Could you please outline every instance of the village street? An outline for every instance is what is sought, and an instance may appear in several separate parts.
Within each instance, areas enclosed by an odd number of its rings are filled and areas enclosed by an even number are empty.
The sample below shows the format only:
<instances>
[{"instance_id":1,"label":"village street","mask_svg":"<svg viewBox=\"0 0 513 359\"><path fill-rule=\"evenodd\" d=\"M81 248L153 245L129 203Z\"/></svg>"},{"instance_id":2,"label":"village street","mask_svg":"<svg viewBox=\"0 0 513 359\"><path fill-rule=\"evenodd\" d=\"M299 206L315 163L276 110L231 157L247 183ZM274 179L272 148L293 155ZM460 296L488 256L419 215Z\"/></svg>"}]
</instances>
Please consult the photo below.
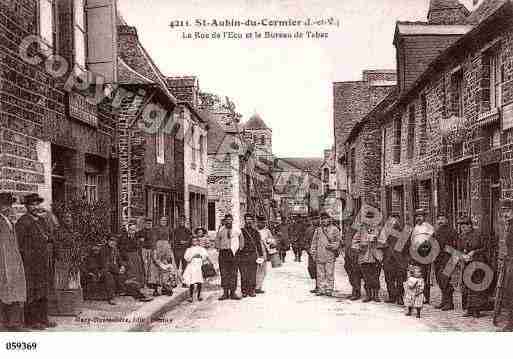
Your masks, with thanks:
<instances>
[{"instance_id":1,"label":"village street","mask_svg":"<svg viewBox=\"0 0 513 359\"><path fill-rule=\"evenodd\" d=\"M421 320L405 316L403 307L381 303L363 303L359 301L353 302L344 298L350 291L343 265L342 258L338 262L335 270L337 298L317 297L309 292L312 287L312 282L308 277L305 261L297 264L290 255L287 262L281 268L271 269L265 283L265 293L254 298L246 298L240 301L217 301L222 291L211 288L206 290L203 301L191 303L185 301L157 320L148 329L155 331L211 331L278 332L311 331L327 333L377 333L429 331L495 331L489 316L478 319L463 319L461 310L450 312L442 312L430 306L425 306Z\"/></svg>"}]
</instances>

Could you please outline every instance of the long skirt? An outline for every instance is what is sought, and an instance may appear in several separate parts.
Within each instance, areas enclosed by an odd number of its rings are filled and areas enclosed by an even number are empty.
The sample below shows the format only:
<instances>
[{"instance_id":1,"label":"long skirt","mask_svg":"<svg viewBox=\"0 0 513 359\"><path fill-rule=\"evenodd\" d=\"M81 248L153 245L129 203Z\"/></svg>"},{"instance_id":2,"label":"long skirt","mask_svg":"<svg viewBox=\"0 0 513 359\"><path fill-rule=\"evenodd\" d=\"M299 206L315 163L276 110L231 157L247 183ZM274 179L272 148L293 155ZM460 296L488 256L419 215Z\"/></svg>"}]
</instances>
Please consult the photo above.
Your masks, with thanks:
<instances>
[{"instance_id":1,"label":"long skirt","mask_svg":"<svg viewBox=\"0 0 513 359\"><path fill-rule=\"evenodd\" d=\"M136 281L144 285L145 281L145 273L144 264L142 258L141 253L137 252L128 252L127 255L129 270L131 271L132 277L135 277Z\"/></svg>"}]
</instances>

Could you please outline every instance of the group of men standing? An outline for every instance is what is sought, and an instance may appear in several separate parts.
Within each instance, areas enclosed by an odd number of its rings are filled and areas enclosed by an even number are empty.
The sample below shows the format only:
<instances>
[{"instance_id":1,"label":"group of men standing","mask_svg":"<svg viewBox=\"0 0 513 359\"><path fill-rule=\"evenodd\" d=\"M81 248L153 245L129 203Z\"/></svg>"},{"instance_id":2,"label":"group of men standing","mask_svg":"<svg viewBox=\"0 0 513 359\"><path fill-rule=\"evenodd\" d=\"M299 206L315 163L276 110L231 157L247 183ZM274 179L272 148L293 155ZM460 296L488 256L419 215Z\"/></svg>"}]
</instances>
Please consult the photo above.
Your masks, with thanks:
<instances>
[{"instance_id":1,"label":"group of men standing","mask_svg":"<svg viewBox=\"0 0 513 359\"><path fill-rule=\"evenodd\" d=\"M7 330L18 331L26 328L35 329L45 329L56 325L48 319L48 298L52 283L50 279L52 270L52 227L45 217L46 212L39 207L43 200L38 194L25 195L23 202L27 212L19 218L15 225L11 220L13 213L12 207L16 200L12 193L0 193L0 321Z\"/></svg>"},{"instance_id":2,"label":"group of men standing","mask_svg":"<svg viewBox=\"0 0 513 359\"><path fill-rule=\"evenodd\" d=\"M221 286L223 290L223 294L218 300L227 300L227 299L238 300L242 299L237 295L238 275L240 271L242 298L250 297L254 297L258 294L264 294L263 285L267 272L271 253L276 251L276 243L270 230L267 226L266 218L258 215L256 225L254 214L247 213L244 217L244 225L240 231L233 227L233 218L230 214L226 214L222 221L222 225L216 236L215 245L219 255L219 264L221 280Z\"/></svg>"}]
</instances>

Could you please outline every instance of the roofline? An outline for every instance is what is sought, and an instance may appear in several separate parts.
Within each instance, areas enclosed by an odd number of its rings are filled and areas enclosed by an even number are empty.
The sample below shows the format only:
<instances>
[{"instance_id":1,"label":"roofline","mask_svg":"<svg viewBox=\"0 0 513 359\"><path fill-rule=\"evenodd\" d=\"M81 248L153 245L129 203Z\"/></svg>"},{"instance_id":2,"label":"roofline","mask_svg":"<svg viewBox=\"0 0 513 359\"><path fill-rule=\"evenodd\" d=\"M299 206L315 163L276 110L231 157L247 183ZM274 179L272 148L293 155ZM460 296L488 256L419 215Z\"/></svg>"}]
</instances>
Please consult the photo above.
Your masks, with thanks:
<instances>
[{"instance_id":1,"label":"roofline","mask_svg":"<svg viewBox=\"0 0 513 359\"><path fill-rule=\"evenodd\" d=\"M450 59L452 53L472 40L476 35L481 33L483 29L490 25L497 17L499 17L506 14L502 14L509 6L511 11L513 11L512 7L512 0L506 0L502 5L468 32L460 37L459 39L445 50L429 64L426 70L422 73L408 90L400 94L395 104L384 115L388 114L390 112L406 102L413 93L417 92L419 88L431 79L431 74L435 72L439 67L444 65L444 62Z\"/></svg>"},{"instance_id":2,"label":"roofline","mask_svg":"<svg viewBox=\"0 0 513 359\"><path fill-rule=\"evenodd\" d=\"M347 143L355 137L357 133L360 129L369 119L377 114L379 115L379 112L387 108L390 104L394 104L394 102L397 98L397 94L398 88L397 88L392 91L386 96L364 116L361 120L354 124L345 141Z\"/></svg>"},{"instance_id":3,"label":"roofline","mask_svg":"<svg viewBox=\"0 0 513 359\"><path fill-rule=\"evenodd\" d=\"M199 113L194 106L187 101L179 101L178 100L177 105L182 105L188 107L191 112L193 112L196 117L198 117L201 122L206 124L207 122L203 117L203 115L199 114Z\"/></svg>"},{"instance_id":4,"label":"roofline","mask_svg":"<svg viewBox=\"0 0 513 359\"><path fill-rule=\"evenodd\" d=\"M459 2L459 5L455 6L446 7L442 9L437 9L436 10L440 11L451 10L460 9L464 8L463 9L467 18L471 13L471 11L463 4ZM430 13L435 9L431 9L431 6L428 10L428 11L427 17L429 18Z\"/></svg>"}]
</instances>

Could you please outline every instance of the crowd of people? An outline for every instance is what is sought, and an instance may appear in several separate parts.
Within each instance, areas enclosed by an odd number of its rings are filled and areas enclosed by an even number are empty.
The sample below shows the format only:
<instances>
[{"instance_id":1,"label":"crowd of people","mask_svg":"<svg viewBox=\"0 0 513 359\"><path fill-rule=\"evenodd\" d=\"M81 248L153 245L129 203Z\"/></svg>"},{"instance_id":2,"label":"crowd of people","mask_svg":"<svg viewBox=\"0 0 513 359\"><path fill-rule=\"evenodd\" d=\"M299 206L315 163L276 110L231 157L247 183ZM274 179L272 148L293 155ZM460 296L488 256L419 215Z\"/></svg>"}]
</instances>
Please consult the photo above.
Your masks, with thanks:
<instances>
[{"instance_id":1,"label":"crowd of people","mask_svg":"<svg viewBox=\"0 0 513 359\"><path fill-rule=\"evenodd\" d=\"M177 227L171 230L168 217L163 217L154 228L152 218L146 218L141 230L131 221L120 234L110 236L106 243L97 243L90 248L82 267L82 286L86 297L100 293L109 304L116 305L116 296L127 295L145 303L157 296L173 294L173 289L180 283L190 291L189 301L202 300L202 285L206 279L202 268L216 257L219 264L220 282L223 292L219 300L238 300L264 293L264 283L272 260L285 263L287 252L292 249L295 262L302 262L305 250L308 256L307 271L316 284L311 292L318 296L334 297L335 283L335 262L343 254L344 266L352 291L348 299L353 301L380 302L380 276L383 271L388 295L385 302L405 306L405 314L420 317L423 305L430 302L431 274L433 270L442 295L441 301L435 308L445 311L455 310L453 272L458 264L464 269L488 262L485 243L469 217L460 217L458 233L453 229L444 214L439 214L434 227L426 221L426 211L420 209L415 212L415 227L405 226L399 213L392 213L390 219L383 223L372 210L358 216L349 216L339 223L326 213L313 213L308 217L300 217L269 223L266 217L245 213L242 229L234 228L232 215L226 214L212 241L204 228L196 228L193 233L187 226L185 217L179 218ZM43 329L55 326L48 318L48 297L55 284L55 261L50 244L73 237L73 219L68 213L56 218L52 213L41 208L42 198L36 194L26 195L22 201L27 211L14 225L10 217L15 198L9 193L0 193L0 321L7 330ZM464 317L480 317L487 304L490 291L462 281L462 304L465 311ZM503 201L508 225L506 230L507 262L513 258L513 201ZM513 272L510 268L503 283L510 296L513 291ZM482 270L473 270L471 283L482 283L486 273ZM513 307L509 300L510 315L506 330L513 330ZM429 261L435 241L440 251ZM461 254L453 257L453 249ZM241 290L238 296L239 276Z\"/></svg>"}]
</instances>

